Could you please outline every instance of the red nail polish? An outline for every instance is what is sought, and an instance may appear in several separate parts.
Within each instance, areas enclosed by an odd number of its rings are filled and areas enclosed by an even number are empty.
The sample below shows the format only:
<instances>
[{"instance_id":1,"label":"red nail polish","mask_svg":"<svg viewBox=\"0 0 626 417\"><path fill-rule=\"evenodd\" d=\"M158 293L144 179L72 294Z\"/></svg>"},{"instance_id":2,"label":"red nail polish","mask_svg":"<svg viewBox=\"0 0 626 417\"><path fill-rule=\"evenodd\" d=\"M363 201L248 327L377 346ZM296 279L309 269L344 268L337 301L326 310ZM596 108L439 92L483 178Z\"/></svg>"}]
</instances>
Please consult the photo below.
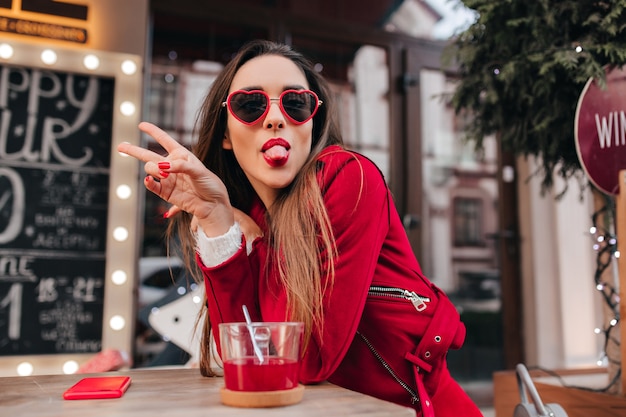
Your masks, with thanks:
<instances>
[{"instance_id":1,"label":"red nail polish","mask_svg":"<svg viewBox=\"0 0 626 417\"><path fill-rule=\"evenodd\" d=\"M167 211L163 213L163 218L165 219L169 218L170 213L168 212L170 211Z\"/></svg>"},{"instance_id":2,"label":"red nail polish","mask_svg":"<svg viewBox=\"0 0 626 417\"><path fill-rule=\"evenodd\" d=\"M162 162L158 162L158 168L161 170L165 170L170 169L171 165L170 162L166 161L160 161Z\"/></svg>"},{"instance_id":3,"label":"red nail polish","mask_svg":"<svg viewBox=\"0 0 626 417\"><path fill-rule=\"evenodd\" d=\"M169 173L164 171L159 171L159 173L163 178L167 178L169 175Z\"/></svg>"}]
</instances>

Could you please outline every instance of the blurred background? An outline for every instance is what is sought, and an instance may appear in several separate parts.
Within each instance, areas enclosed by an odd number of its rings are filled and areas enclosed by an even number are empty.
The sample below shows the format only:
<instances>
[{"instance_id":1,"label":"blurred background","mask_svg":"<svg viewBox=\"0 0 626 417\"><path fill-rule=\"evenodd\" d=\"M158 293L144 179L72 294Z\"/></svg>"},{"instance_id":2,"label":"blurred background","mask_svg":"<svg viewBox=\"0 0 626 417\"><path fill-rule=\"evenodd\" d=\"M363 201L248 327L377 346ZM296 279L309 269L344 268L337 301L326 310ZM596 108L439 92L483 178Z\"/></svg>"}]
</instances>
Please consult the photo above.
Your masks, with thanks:
<instances>
[{"instance_id":1,"label":"blurred background","mask_svg":"<svg viewBox=\"0 0 626 417\"><path fill-rule=\"evenodd\" d=\"M193 328L202 290L193 284L178 259L170 254L164 240L166 204L144 190L139 165L116 154L116 143L128 141L158 150L155 143L139 134L136 125L141 119L157 124L186 146L194 143L194 121L201 102L221 68L246 41L257 38L287 42L312 59L317 70L331 82L340 113L341 127L347 146L375 160L387 179L414 251L426 275L452 297L468 329L464 348L449 353L450 370L481 406L492 406L492 373L512 369L521 362L544 368L607 367L604 340L595 333L608 316L595 290L596 255L589 230L600 202L589 189L560 193L568 187L578 190L580 179L554 177L555 189L546 188L536 174L543 167L540 158L504 149L497 133L482 135L480 147L466 137L478 115L458 104L459 86L470 82L468 61L482 61L491 78L513 62L480 55L469 47L489 41L489 28L479 23L480 14L456 0L232 0L228 2L187 0L27 1L0 1L0 305L0 372L7 375L52 372L74 372L101 351L125 352L119 366L143 367L188 365L195 359ZM486 80L473 84L475 100L488 103L490 90ZM512 6L507 15L517 26L529 12ZM460 45L466 47L460 55L452 51ZM523 85L513 91L527 93Z\"/></svg>"}]
</instances>

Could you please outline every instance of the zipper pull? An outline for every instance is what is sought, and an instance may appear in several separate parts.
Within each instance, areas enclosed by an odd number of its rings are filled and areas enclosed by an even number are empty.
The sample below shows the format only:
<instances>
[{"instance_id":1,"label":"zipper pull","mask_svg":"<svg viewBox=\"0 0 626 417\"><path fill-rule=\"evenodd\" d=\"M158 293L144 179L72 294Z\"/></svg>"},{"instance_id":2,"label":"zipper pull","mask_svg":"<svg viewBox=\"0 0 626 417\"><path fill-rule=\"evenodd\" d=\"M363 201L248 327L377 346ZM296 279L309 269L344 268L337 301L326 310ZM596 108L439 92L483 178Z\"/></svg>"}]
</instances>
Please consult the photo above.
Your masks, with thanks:
<instances>
[{"instance_id":1,"label":"zipper pull","mask_svg":"<svg viewBox=\"0 0 626 417\"><path fill-rule=\"evenodd\" d=\"M406 298L410 300L418 312L420 312L426 309L427 307L427 302L431 302L429 298L424 298L420 296L416 293L415 292L406 290L405 293Z\"/></svg>"}]
</instances>

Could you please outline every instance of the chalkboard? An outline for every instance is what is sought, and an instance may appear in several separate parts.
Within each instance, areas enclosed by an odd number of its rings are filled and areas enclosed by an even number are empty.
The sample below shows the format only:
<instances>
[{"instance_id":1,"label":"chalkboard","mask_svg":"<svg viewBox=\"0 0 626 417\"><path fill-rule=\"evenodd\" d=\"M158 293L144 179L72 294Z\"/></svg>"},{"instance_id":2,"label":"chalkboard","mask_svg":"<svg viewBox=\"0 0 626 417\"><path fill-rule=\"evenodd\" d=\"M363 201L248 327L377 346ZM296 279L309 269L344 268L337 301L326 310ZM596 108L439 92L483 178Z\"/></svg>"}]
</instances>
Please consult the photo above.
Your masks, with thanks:
<instances>
[{"instance_id":1,"label":"chalkboard","mask_svg":"<svg viewBox=\"0 0 626 417\"><path fill-rule=\"evenodd\" d=\"M102 348L107 226L115 85L114 77L55 71L32 67L0 65L0 356L99 352Z\"/></svg>"}]
</instances>

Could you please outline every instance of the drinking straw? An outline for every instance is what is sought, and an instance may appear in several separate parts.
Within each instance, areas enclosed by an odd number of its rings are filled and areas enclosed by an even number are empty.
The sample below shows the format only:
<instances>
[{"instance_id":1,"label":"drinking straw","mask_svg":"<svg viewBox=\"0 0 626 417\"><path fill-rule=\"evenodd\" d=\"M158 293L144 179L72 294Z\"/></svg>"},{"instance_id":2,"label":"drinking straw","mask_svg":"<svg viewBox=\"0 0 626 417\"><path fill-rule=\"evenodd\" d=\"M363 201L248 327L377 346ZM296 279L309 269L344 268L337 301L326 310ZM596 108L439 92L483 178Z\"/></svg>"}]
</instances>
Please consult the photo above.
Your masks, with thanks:
<instances>
[{"instance_id":1,"label":"drinking straw","mask_svg":"<svg viewBox=\"0 0 626 417\"><path fill-rule=\"evenodd\" d=\"M243 305L242 307L246 322L249 332L253 346L254 351L259 360L261 364L265 361L262 353L256 341L251 319L246 305Z\"/></svg>"}]
</instances>

